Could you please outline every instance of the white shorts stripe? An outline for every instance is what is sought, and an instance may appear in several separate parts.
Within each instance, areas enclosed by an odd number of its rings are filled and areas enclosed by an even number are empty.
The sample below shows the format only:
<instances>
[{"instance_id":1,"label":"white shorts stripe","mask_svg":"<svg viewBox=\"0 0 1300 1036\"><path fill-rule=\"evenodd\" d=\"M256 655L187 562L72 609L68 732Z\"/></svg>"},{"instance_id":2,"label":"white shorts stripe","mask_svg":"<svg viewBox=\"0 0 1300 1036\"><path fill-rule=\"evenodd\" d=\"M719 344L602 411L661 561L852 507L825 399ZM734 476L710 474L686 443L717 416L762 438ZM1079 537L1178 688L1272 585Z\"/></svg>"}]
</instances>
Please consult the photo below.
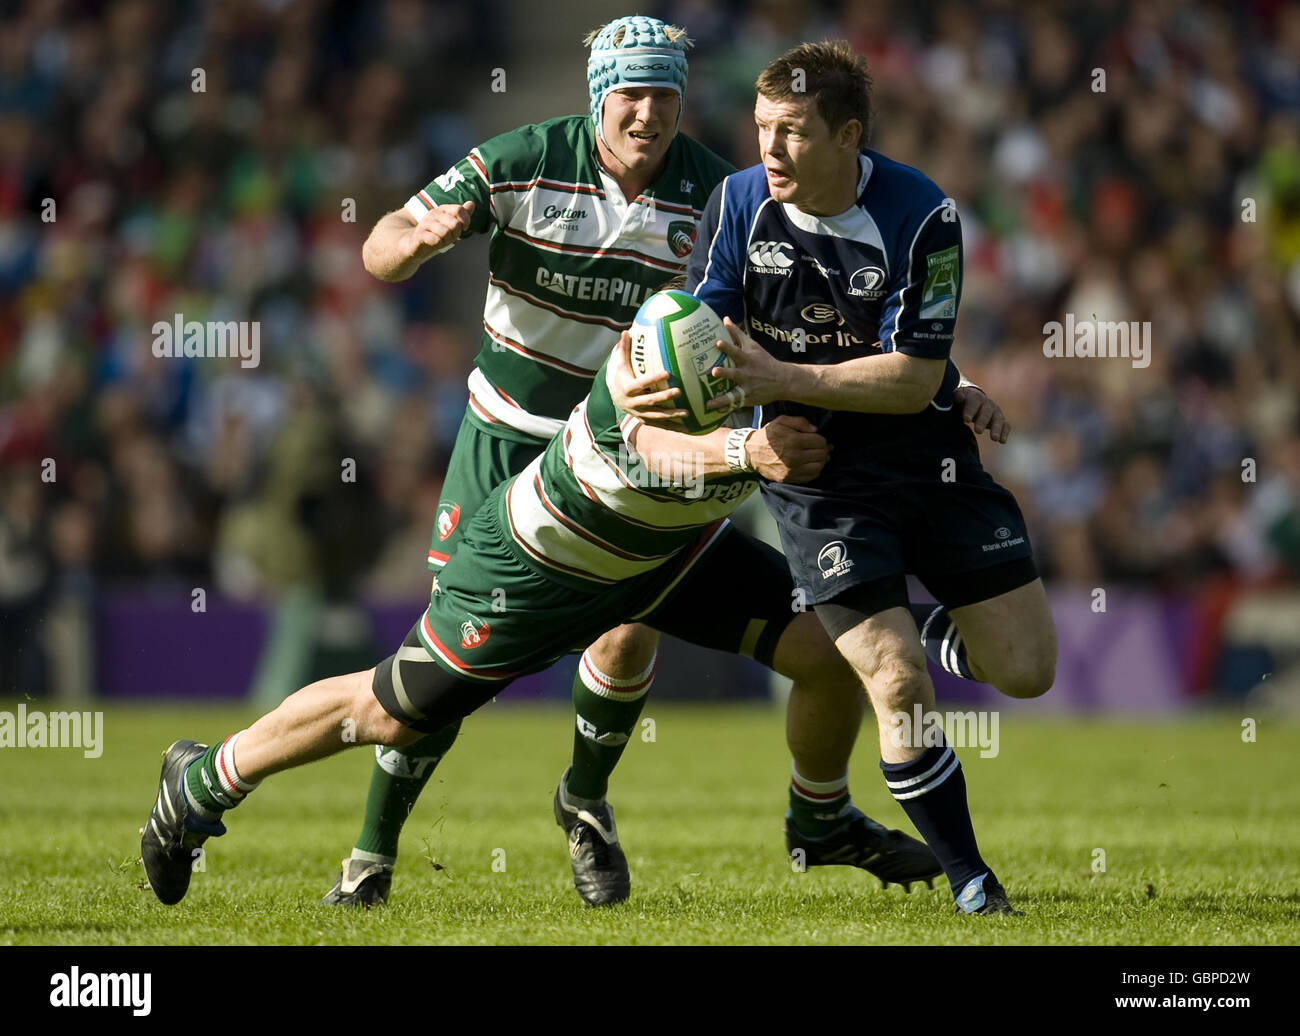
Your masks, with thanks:
<instances>
[{"instance_id":1,"label":"white shorts stripe","mask_svg":"<svg viewBox=\"0 0 1300 1036\"><path fill-rule=\"evenodd\" d=\"M407 716L414 720L422 719L426 715L414 705L405 688L401 673L400 663L404 661L432 663L432 658L421 648L410 646L403 646L396 651L391 671L391 682L399 705Z\"/></svg>"}]
</instances>

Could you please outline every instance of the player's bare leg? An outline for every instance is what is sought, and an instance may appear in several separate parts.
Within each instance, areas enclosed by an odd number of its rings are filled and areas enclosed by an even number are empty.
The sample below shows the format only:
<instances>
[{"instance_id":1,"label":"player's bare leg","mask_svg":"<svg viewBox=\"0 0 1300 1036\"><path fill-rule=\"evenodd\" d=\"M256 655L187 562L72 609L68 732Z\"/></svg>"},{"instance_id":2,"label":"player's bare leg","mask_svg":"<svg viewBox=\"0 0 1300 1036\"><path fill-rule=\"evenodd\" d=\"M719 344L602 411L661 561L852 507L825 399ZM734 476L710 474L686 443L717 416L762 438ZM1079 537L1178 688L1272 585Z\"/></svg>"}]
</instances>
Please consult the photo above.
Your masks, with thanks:
<instances>
[{"instance_id":1,"label":"player's bare leg","mask_svg":"<svg viewBox=\"0 0 1300 1036\"><path fill-rule=\"evenodd\" d=\"M659 633L642 624L627 624L609 630L582 654L572 688L575 722L572 765L562 775L554 796L555 818L566 834L576 890L588 906L606 906L625 900L630 893L630 876L625 855L619 843L612 808L605 799L609 779L634 731L654 678Z\"/></svg>"},{"instance_id":2,"label":"player's bare leg","mask_svg":"<svg viewBox=\"0 0 1300 1036\"><path fill-rule=\"evenodd\" d=\"M801 870L809 866L836 864L863 867L887 885L891 880L910 890L911 881L930 881L942 872L934 855L925 844L899 831L885 828L853 806L848 785L849 760L860 728L864 709L862 687L853 670L835 650L821 622L810 612L798 615L783 631L773 656L773 669L794 680L787 709L787 741L792 757L792 776L785 825L787 849Z\"/></svg>"},{"instance_id":3,"label":"player's bare leg","mask_svg":"<svg viewBox=\"0 0 1300 1036\"><path fill-rule=\"evenodd\" d=\"M921 632L926 657L950 674L990 684L1010 697L1031 698L1047 693L1053 683L1058 645L1048 600L1040 578L974 603L950 608L934 604L912 605L910 609Z\"/></svg>"},{"instance_id":4,"label":"player's bare leg","mask_svg":"<svg viewBox=\"0 0 1300 1036\"><path fill-rule=\"evenodd\" d=\"M890 717L898 713L909 713L918 702L925 710L933 709L935 701L933 685L927 672L925 658L915 624L903 608L895 608L874 615L838 638L834 645L861 680L876 715L881 759L888 764L908 762L923 754L923 747L898 743Z\"/></svg>"},{"instance_id":5,"label":"player's bare leg","mask_svg":"<svg viewBox=\"0 0 1300 1036\"><path fill-rule=\"evenodd\" d=\"M808 618L793 621L778 642L772 668L793 680L787 705L786 722L787 742L797 773L809 781L821 784L837 781L845 776L861 725L865 704L862 687L852 669L834 649L821 624L809 613Z\"/></svg>"},{"instance_id":6,"label":"player's bare leg","mask_svg":"<svg viewBox=\"0 0 1300 1036\"><path fill-rule=\"evenodd\" d=\"M274 710L261 717L240 735L234 759L239 776L250 782L256 782L274 773L326 757L357 744L407 744L419 738L420 734L402 725L384 710L372 692L375 669L329 678L313 683L289 696Z\"/></svg>"},{"instance_id":7,"label":"player's bare leg","mask_svg":"<svg viewBox=\"0 0 1300 1036\"><path fill-rule=\"evenodd\" d=\"M983 601L949 611L960 633L974 678L992 685L1009 697L1032 698L1046 693L1053 685L1057 655L1057 637L1046 594L1041 579Z\"/></svg>"},{"instance_id":8,"label":"player's bare leg","mask_svg":"<svg viewBox=\"0 0 1300 1036\"><path fill-rule=\"evenodd\" d=\"M177 741L165 752L158 797L142 834L141 852L148 879L159 899L168 905L179 901L188 889L193 859L207 837L224 834L223 813L233 808L267 776L362 744L410 742L419 736L386 713L371 690L375 669L317 681L297 692L245 730L233 734L211 747L186 740Z\"/></svg>"},{"instance_id":9,"label":"player's bare leg","mask_svg":"<svg viewBox=\"0 0 1300 1036\"><path fill-rule=\"evenodd\" d=\"M976 913L1013 913L991 867L980 857L967 804L965 781L959 761L949 745L923 745L918 738L899 737L907 728L893 720L897 716L910 717L918 704L924 712L933 709L935 697L917 627L908 609L895 606L870 616L838 636L836 646L861 678L876 713L882 764L887 785L941 862L961 911Z\"/></svg>"}]
</instances>

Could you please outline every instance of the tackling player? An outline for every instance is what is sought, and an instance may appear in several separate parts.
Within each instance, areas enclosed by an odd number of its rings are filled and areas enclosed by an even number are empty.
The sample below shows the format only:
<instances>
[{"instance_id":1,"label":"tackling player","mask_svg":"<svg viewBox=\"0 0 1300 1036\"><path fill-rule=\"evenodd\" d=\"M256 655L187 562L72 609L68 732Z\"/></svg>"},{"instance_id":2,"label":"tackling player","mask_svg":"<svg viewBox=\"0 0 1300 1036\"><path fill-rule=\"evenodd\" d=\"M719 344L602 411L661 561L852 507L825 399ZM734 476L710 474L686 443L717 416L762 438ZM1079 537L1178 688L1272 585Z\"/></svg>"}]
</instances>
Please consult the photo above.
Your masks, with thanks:
<instances>
[{"instance_id":1,"label":"tackling player","mask_svg":"<svg viewBox=\"0 0 1300 1036\"><path fill-rule=\"evenodd\" d=\"M763 421L805 418L835 450L818 478L802 484L764 482L763 490L797 583L808 591L816 613L866 687L879 722L881 765L888 787L942 862L959 909L968 913L1016 913L975 842L961 766L949 745L895 744L890 716L935 706L925 658L1019 698L1042 695L1054 681L1056 633L1015 499L983 470L974 438L953 405L958 373L949 358L961 289L962 239L956 208L925 175L869 149L870 81L865 62L844 42L800 45L769 64L758 78L755 117L762 163L724 179L709 201L688 269L688 288L728 319L734 340L722 345L737 367L726 372L738 387L711 407L761 404ZM908 608L904 572L916 573L941 603L919 634ZM628 397L626 370L616 378L615 400L647 418L671 393L644 393L643 403ZM837 334L819 335L812 320L830 313Z\"/></svg>"},{"instance_id":2,"label":"tackling player","mask_svg":"<svg viewBox=\"0 0 1300 1036\"><path fill-rule=\"evenodd\" d=\"M779 552L731 528L726 516L756 488L759 474L772 481L812 481L828 461L827 443L802 417L781 417L750 434L739 451L727 448L733 433L724 428L696 438L644 424L614 408L602 366L590 395L574 408L561 433L516 476L494 490L464 527L462 544L438 573L428 607L397 652L367 672L330 678L301 689L249 727L212 746L177 740L165 753L156 802L143 831L142 858L150 884L163 903L177 903L188 890L194 853L208 837L226 833L222 817L271 774L339 752L353 744L405 745L455 723L500 693L515 677L545 668L568 651L586 646L617 623L638 620L694 643L751 657L822 692L822 705L862 701L855 680L812 613L792 610L790 573ZM821 845L838 853L830 860L809 851L807 863L832 862L862 865L886 883L927 879L940 873L933 854L922 843L898 831L887 831L852 808L842 787L821 808L825 827L841 833L848 819L859 832ZM691 471L681 471L683 438L693 447ZM563 785L554 794L557 817L565 812ZM810 758L793 737L796 767ZM838 748L851 745L855 729L845 728ZM725 608L714 605L721 586L729 592Z\"/></svg>"}]
</instances>

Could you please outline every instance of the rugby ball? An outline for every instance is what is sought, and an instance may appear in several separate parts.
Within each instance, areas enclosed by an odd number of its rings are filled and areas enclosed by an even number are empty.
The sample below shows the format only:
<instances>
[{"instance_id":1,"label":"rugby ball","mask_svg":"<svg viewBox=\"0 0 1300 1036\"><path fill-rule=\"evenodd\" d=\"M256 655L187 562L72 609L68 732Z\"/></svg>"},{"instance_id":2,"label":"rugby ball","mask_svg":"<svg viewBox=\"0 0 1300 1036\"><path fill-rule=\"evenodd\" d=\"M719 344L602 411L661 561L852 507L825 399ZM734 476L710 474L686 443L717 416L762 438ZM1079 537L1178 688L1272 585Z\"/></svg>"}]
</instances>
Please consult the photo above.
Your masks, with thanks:
<instances>
[{"instance_id":1,"label":"rugby ball","mask_svg":"<svg viewBox=\"0 0 1300 1036\"><path fill-rule=\"evenodd\" d=\"M733 383L725 378L709 376L712 368L730 366L732 361L717 347L717 340L731 341L730 337L720 318L708 305L683 290L667 290L653 294L640 306L630 327L632 368L637 377L652 373L666 374L670 386L680 388L680 394L673 402L689 413L681 420L690 434L703 434L723 424L729 416L726 411L708 411L705 406L708 400L729 390Z\"/></svg>"}]
</instances>

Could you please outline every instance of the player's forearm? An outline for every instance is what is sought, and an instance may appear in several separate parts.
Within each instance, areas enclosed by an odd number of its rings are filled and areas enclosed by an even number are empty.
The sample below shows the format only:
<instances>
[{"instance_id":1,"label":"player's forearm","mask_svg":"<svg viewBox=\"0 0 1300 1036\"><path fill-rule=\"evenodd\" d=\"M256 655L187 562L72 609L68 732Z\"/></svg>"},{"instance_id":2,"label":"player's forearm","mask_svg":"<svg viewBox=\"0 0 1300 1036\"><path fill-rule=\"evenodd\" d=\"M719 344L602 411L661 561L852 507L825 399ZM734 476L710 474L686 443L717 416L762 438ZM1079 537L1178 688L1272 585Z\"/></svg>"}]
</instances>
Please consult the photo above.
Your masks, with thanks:
<instances>
[{"instance_id":1,"label":"player's forearm","mask_svg":"<svg viewBox=\"0 0 1300 1036\"><path fill-rule=\"evenodd\" d=\"M409 252L409 233L413 226L409 216L402 209L387 214L376 224L363 246L362 252L363 264L367 272L379 279L391 283L403 281L413 275L428 256Z\"/></svg>"},{"instance_id":2,"label":"player's forearm","mask_svg":"<svg viewBox=\"0 0 1300 1036\"><path fill-rule=\"evenodd\" d=\"M725 445L730 429L721 427L703 435L693 435L643 423L633 434L631 442L642 463L664 481L676 483L698 479L715 479L732 473L725 460Z\"/></svg>"},{"instance_id":3,"label":"player's forearm","mask_svg":"<svg viewBox=\"0 0 1300 1036\"><path fill-rule=\"evenodd\" d=\"M942 383L946 360L916 358L895 351L827 365L789 364L789 394L783 397L791 401L831 410L894 414L916 413L924 409L933 398Z\"/></svg>"}]
</instances>

